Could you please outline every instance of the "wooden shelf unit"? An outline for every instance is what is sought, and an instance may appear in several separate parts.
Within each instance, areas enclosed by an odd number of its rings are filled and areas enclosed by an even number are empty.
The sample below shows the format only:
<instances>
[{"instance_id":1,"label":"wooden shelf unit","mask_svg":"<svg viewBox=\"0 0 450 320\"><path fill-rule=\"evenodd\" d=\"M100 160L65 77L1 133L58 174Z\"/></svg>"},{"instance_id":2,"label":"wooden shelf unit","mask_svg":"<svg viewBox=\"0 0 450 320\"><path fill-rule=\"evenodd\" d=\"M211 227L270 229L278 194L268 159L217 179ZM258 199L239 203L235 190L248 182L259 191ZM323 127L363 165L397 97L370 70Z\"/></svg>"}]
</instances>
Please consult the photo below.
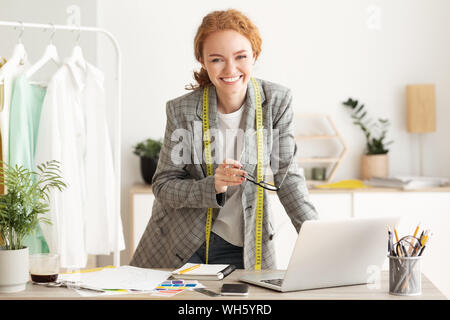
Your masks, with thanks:
<instances>
[{"instance_id":1,"label":"wooden shelf unit","mask_svg":"<svg viewBox=\"0 0 450 320\"><path fill-rule=\"evenodd\" d=\"M331 140L335 139L340 142L343 148L342 151L338 157L319 157L297 158L298 165L301 165L306 163L310 163L327 164L332 167L330 171L329 168L326 168L328 173L324 181L307 180L308 185L314 185L324 183L329 183L333 178L341 162L347 151L347 146L344 140L340 134L334 122L330 116L326 114L299 114L295 116L299 119L309 119L307 118L323 119L328 122L333 132L332 134L323 134L301 135L296 135L296 140L300 141L304 141L308 140L312 141Z\"/></svg>"}]
</instances>

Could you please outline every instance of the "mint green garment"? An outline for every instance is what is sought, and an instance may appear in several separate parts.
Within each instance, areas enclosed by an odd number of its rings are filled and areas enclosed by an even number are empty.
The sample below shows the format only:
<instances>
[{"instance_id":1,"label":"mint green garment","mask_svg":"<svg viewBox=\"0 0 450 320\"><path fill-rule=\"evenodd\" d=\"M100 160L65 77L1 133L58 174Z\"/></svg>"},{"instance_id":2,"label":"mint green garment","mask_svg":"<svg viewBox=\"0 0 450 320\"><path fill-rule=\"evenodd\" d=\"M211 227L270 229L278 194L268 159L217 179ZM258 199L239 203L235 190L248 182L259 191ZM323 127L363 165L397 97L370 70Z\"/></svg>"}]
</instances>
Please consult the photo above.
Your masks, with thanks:
<instances>
[{"instance_id":1,"label":"mint green garment","mask_svg":"<svg viewBox=\"0 0 450 320\"><path fill-rule=\"evenodd\" d=\"M37 85L30 84L23 74L15 79L12 91L10 111L9 144L9 156L8 163L12 166L18 165L31 170L34 170L34 157L40 118L43 102L47 90ZM30 254L39 253L48 253L49 249L41 228L39 223L35 231L24 239L24 245L28 247Z\"/></svg>"}]
</instances>

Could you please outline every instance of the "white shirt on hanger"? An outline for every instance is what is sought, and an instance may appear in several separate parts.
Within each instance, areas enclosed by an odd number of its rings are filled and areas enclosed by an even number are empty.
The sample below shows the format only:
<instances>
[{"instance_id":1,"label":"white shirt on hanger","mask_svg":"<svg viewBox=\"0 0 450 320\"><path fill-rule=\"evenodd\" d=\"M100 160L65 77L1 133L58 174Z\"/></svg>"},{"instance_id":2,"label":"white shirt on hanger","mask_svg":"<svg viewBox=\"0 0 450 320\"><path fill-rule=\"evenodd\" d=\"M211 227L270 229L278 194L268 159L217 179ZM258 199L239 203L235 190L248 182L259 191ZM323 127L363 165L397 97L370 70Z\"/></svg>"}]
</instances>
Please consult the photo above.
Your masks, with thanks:
<instances>
[{"instance_id":1,"label":"white shirt on hanger","mask_svg":"<svg viewBox=\"0 0 450 320\"><path fill-rule=\"evenodd\" d=\"M13 61L8 61L4 64L0 70L0 83L3 87L3 101L0 101L1 105L0 106L0 125L2 144L2 151L3 161L7 161L9 152L9 132L10 110L12 90L15 79L23 73L29 66L28 60L25 60L23 66L22 64L12 65Z\"/></svg>"},{"instance_id":2,"label":"white shirt on hanger","mask_svg":"<svg viewBox=\"0 0 450 320\"><path fill-rule=\"evenodd\" d=\"M106 120L105 97L102 71L87 63L84 68L77 64L65 62L53 76L49 82L41 114L35 160L36 165L49 160L56 160L60 162L61 176L68 187L61 192L53 190L51 194L51 206L48 216L54 225L41 224L51 252L59 253L61 257L61 267L85 267L87 260L87 254L108 254L115 250L117 241L119 250L125 249L121 220L116 215L115 178L113 168L112 152ZM119 221L120 232L118 235L115 218Z\"/></svg>"}]
</instances>

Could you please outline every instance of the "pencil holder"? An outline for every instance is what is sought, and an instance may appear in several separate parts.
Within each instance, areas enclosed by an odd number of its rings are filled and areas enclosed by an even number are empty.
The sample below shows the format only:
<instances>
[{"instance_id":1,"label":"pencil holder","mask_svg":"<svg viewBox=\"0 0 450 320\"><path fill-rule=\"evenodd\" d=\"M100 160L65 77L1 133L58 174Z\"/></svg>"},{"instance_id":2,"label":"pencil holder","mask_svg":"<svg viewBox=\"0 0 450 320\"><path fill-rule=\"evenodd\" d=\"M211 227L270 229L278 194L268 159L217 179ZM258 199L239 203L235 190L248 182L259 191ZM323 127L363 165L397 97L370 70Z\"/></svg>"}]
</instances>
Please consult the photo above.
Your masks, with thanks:
<instances>
[{"instance_id":1,"label":"pencil holder","mask_svg":"<svg viewBox=\"0 0 450 320\"><path fill-rule=\"evenodd\" d=\"M405 257L389 256L389 293L395 295L412 296L421 295L422 292L421 287L421 275L420 264L421 258L420 256L414 257Z\"/></svg>"}]
</instances>

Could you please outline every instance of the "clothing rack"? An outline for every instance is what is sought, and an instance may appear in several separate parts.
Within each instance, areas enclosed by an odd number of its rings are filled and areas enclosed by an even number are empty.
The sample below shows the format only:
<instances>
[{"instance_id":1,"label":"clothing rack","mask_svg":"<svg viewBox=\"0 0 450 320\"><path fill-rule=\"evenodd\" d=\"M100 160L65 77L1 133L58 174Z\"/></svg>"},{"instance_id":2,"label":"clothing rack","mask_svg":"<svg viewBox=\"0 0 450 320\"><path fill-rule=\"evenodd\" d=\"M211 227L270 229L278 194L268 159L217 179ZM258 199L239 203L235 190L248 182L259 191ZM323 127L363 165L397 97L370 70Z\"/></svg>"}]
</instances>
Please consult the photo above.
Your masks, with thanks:
<instances>
[{"instance_id":1,"label":"clothing rack","mask_svg":"<svg viewBox=\"0 0 450 320\"><path fill-rule=\"evenodd\" d=\"M121 49L117 40L110 32L104 29L93 27L46 24L30 23L6 21L0 21L0 26L20 28L22 33L25 28L36 29L47 29L51 28L54 30L75 31L79 32L78 37L83 32L88 32L101 33L107 36L112 42L115 48L116 54L116 79L118 88L117 89L117 118L115 122L115 136L114 140L115 144L114 157L114 167L116 178L116 188L115 192L117 201L116 214L117 218L115 228L119 236L120 232L120 207L121 203L120 192L121 187L120 183L121 179L121 159L120 155L121 149L121 129L122 107L122 60ZM114 259L114 266L120 266L120 254L118 237L116 237L116 242L113 259Z\"/></svg>"}]
</instances>

